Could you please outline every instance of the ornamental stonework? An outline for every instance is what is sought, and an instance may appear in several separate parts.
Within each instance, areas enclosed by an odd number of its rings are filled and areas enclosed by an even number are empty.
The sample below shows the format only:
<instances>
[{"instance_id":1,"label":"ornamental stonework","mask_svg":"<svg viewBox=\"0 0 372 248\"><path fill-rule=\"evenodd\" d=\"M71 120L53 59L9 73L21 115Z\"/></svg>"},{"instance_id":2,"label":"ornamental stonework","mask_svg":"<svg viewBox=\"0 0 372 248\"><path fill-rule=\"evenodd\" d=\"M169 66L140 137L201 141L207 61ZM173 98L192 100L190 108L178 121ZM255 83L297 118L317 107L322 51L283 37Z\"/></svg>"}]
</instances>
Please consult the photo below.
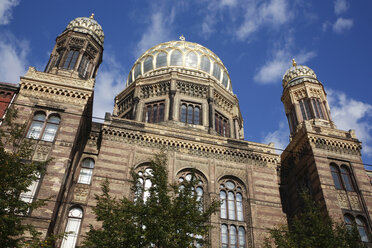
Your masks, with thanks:
<instances>
[{"instance_id":1,"label":"ornamental stonework","mask_svg":"<svg viewBox=\"0 0 372 248\"><path fill-rule=\"evenodd\" d=\"M165 95L168 93L169 93L170 87L170 82L168 81L164 82L162 82L154 84L141 86L141 94L140 92L141 98L147 98L156 96L160 96Z\"/></svg>"}]
</instances>

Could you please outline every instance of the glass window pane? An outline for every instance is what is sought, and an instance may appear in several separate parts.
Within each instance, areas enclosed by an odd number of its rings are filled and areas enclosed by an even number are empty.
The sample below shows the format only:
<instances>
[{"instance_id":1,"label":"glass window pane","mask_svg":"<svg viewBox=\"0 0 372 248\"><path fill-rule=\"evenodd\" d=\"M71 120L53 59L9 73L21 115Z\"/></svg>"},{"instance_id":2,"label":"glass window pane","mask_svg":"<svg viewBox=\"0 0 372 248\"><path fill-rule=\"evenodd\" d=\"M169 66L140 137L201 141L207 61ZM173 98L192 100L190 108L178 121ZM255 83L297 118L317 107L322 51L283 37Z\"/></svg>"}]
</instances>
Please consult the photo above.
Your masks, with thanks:
<instances>
[{"instance_id":1,"label":"glass window pane","mask_svg":"<svg viewBox=\"0 0 372 248\"><path fill-rule=\"evenodd\" d=\"M69 66L69 64L71 60L72 56L74 52L73 50L70 50L68 53L67 57L63 66L64 69L67 69Z\"/></svg>"},{"instance_id":2,"label":"glass window pane","mask_svg":"<svg viewBox=\"0 0 372 248\"><path fill-rule=\"evenodd\" d=\"M60 118L57 116L53 116L49 117L48 121L49 123L58 124L60 123Z\"/></svg>"},{"instance_id":3,"label":"glass window pane","mask_svg":"<svg viewBox=\"0 0 372 248\"><path fill-rule=\"evenodd\" d=\"M220 66L216 63L214 63L213 74L213 75L216 79L220 81L221 71Z\"/></svg>"},{"instance_id":4,"label":"glass window pane","mask_svg":"<svg viewBox=\"0 0 372 248\"><path fill-rule=\"evenodd\" d=\"M244 220L243 215L243 208L242 195L239 193L237 193L236 196L236 200L237 214L237 218L239 221L243 221Z\"/></svg>"},{"instance_id":5,"label":"glass window pane","mask_svg":"<svg viewBox=\"0 0 372 248\"><path fill-rule=\"evenodd\" d=\"M220 217L226 219L227 217L227 208L226 197L226 193L224 191L220 191L221 208L220 209Z\"/></svg>"},{"instance_id":6,"label":"glass window pane","mask_svg":"<svg viewBox=\"0 0 372 248\"><path fill-rule=\"evenodd\" d=\"M165 52L161 52L157 55L156 60L156 68L163 67L167 65L167 54Z\"/></svg>"},{"instance_id":7,"label":"glass window pane","mask_svg":"<svg viewBox=\"0 0 372 248\"><path fill-rule=\"evenodd\" d=\"M128 79L128 85L132 83L133 79L132 78L132 70L129 74Z\"/></svg>"},{"instance_id":8,"label":"glass window pane","mask_svg":"<svg viewBox=\"0 0 372 248\"><path fill-rule=\"evenodd\" d=\"M93 159L89 158L85 158L87 159L84 159L82 163L82 167L88 168L92 168L93 169L95 164Z\"/></svg>"},{"instance_id":9,"label":"glass window pane","mask_svg":"<svg viewBox=\"0 0 372 248\"><path fill-rule=\"evenodd\" d=\"M302 100L299 102L301 111L303 118L303 120L308 120L308 118L305 111L305 108L303 100Z\"/></svg>"},{"instance_id":10,"label":"glass window pane","mask_svg":"<svg viewBox=\"0 0 372 248\"><path fill-rule=\"evenodd\" d=\"M237 237L236 230L235 226L231 226L230 229L230 247L235 248L237 243Z\"/></svg>"},{"instance_id":11,"label":"glass window pane","mask_svg":"<svg viewBox=\"0 0 372 248\"><path fill-rule=\"evenodd\" d=\"M244 248L245 246L245 231L243 227L239 227L239 248Z\"/></svg>"},{"instance_id":12,"label":"glass window pane","mask_svg":"<svg viewBox=\"0 0 372 248\"><path fill-rule=\"evenodd\" d=\"M160 122L164 121L164 104L160 104L159 107L159 117L158 121Z\"/></svg>"},{"instance_id":13,"label":"glass window pane","mask_svg":"<svg viewBox=\"0 0 372 248\"><path fill-rule=\"evenodd\" d=\"M317 105L318 111L320 115L321 120L322 119L325 119L324 116L322 108L323 104L320 99L317 99L316 103Z\"/></svg>"},{"instance_id":14,"label":"glass window pane","mask_svg":"<svg viewBox=\"0 0 372 248\"><path fill-rule=\"evenodd\" d=\"M309 120L310 118L311 120L312 116L310 108L309 101L307 100L303 100L305 106L306 114Z\"/></svg>"},{"instance_id":15,"label":"glass window pane","mask_svg":"<svg viewBox=\"0 0 372 248\"><path fill-rule=\"evenodd\" d=\"M153 107L153 117L151 122L153 123L157 123L158 121L158 107L159 106L155 105Z\"/></svg>"},{"instance_id":16,"label":"glass window pane","mask_svg":"<svg viewBox=\"0 0 372 248\"><path fill-rule=\"evenodd\" d=\"M208 57L206 56L202 56L201 60L200 69L208 73L210 73L210 61Z\"/></svg>"},{"instance_id":17,"label":"glass window pane","mask_svg":"<svg viewBox=\"0 0 372 248\"><path fill-rule=\"evenodd\" d=\"M235 220L235 197L233 192L228 192L228 207L229 219L231 220Z\"/></svg>"},{"instance_id":18,"label":"glass window pane","mask_svg":"<svg viewBox=\"0 0 372 248\"><path fill-rule=\"evenodd\" d=\"M39 180L40 179L33 181L32 184L27 187L28 192L22 192L20 195L20 199L25 202L30 203L32 202L35 196L36 191L38 186Z\"/></svg>"},{"instance_id":19,"label":"glass window pane","mask_svg":"<svg viewBox=\"0 0 372 248\"><path fill-rule=\"evenodd\" d=\"M200 109L199 107L195 107L194 112L194 124L200 124Z\"/></svg>"},{"instance_id":20,"label":"glass window pane","mask_svg":"<svg viewBox=\"0 0 372 248\"><path fill-rule=\"evenodd\" d=\"M196 54L197 53L191 52L187 54L186 62L186 66L192 67L196 68L197 66L197 62L198 58Z\"/></svg>"},{"instance_id":21,"label":"glass window pane","mask_svg":"<svg viewBox=\"0 0 372 248\"><path fill-rule=\"evenodd\" d=\"M42 138L42 140L52 142L54 139L58 129L58 125L48 123L45 128Z\"/></svg>"},{"instance_id":22,"label":"glass window pane","mask_svg":"<svg viewBox=\"0 0 372 248\"><path fill-rule=\"evenodd\" d=\"M224 247L227 247L228 243L228 229L226 225L222 225L221 228L221 241L222 245L227 245Z\"/></svg>"},{"instance_id":23,"label":"glass window pane","mask_svg":"<svg viewBox=\"0 0 372 248\"><path fill-rule=\"evenodd\" d=\"M87 168L81 168L78 180L78 183L85 184L90 184L93 171L93 169Z\"/></svg>"},{"instance_id":24,"label":"glass window pane","mask_svg":"<svg viewBox=\"0 0 372 248\"><path fill-rule=\"evenodd\" d=\"M141 63L138 63L135 68L134 75L134 79L136 79L140 74L141 76Z\"/></svg>"},{"instance_id":25,"label":"glass window pane","mask_svg":"<svg viewBox=\"0 0 372 248\"><path fill-rule=\"evenodd\" d=\"M227 88L228 84L228 76L226 72L224 70L222 83L225 88Z\"/></svg>"},{"instance_id":26,"label":"glass window pane","mask_svg":"<svg viewBox=\"0 0 372 248\"><path fill-rule=\"evenodd\" d=\"M187 123L191 123L192 125L193 121L193 106L189 105L187 109Z\"/></svg>"},{"instance_id":27,"label":"glass window pane","mask_svg":"<svg viewBox=\"0 0 372 248\"><path fill-rule=\"evenodd\" d=\"M348 169L341 167L341 173L344 184L347 191L354 191L351 179L350 174L348 170Z\"/></svg>"},{"instance_id":28,"label":"glass window pane","mask_svg":"<svg viewBox=\"0 0 372 248\"><path fill-rule=\"evenodd\" d=\"M171 55L171 59L170 64L176 66L181 66L182 64L182 53L180 51L176 50L174 50Z\"/></svg>"},{"instance_id":29,"label":"glass window pane","mask_svg":"<svg viewBox=\"0 0 372 248\"><path fill-rule=\"evenodd\" d=\"M154 57L150 56L149 57L148 56L144 62L144 73L145 73L153 69L153 58Z\"/></svg>"},{"instance_id":30,"label":"glass window pane","mask_svg":"<svg viewBox=\"0 0 372 248\"><path fill-rule=\"evenodd\" d=\"M186 115L187 109L186 105L183 104L181 107L181 116L180 121L186 123Z\"/></svg>"},{"instance_id":31,"label":"glass window pane","mask_svg":"<svg viewBox=\"0 0 372 248\"><path fill-rule=\"evenodd\" d=\"M39 139L43 124L42 122L34 121L33 121L28 131L27 138L38 139Z\"/></svg>"},{"instance_id":32,"label":"glass window pane","mask_svg":"<svg viewBox=\"0 0 372 248\"><path fill-rule=\"evenodd\" d=\"M38 113L40 114L36 114L33 119L34 120L40 121L44 122L46 118L46 115L42 113Z\"/></svg>"}]
</instances>

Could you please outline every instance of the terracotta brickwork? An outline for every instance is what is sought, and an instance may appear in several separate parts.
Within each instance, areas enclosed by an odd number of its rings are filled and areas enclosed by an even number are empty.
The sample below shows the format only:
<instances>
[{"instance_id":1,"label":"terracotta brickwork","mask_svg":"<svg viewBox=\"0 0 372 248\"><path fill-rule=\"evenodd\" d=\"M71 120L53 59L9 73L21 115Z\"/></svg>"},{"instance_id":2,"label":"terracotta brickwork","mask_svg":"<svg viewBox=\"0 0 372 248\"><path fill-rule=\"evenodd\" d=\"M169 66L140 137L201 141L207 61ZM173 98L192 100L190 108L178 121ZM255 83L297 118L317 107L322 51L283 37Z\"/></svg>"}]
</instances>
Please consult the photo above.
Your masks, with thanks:
<instances>
[{"instance_id":1,"label":"terracotta brickwork","mask_svg":"<svg viewBox=\"0 0 372 248\"><path fill-rule=\"evenodd\" d=\"M14 84L0 82L0 122L4 116L6 112L6 111L15 95L17 94L18 90L18 86Z\"/></svg>"}]
</instances>

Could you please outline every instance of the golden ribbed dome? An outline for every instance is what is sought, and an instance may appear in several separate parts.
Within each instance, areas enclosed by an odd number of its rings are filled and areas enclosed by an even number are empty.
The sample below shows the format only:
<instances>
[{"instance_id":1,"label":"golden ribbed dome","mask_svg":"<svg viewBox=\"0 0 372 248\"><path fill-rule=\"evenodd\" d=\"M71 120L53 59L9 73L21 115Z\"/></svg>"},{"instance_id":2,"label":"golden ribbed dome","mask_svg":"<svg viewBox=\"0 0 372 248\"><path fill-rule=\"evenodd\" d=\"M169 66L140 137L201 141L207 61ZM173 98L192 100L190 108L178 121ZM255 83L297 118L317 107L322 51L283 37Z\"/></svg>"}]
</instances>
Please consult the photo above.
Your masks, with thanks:
<instances>
[{"instance_id":1,"label":"golden ribbed dome","mask_svg":"<svg viewBox=\"0 0 372 248\"><path fill-rule=\"evenodd\" d=\"M103 46L104 40L104 34L102 28L94 18L94 14L92 14L91 17L79 17L71 21L66 28L66 31L73 31L90 34L101 46Z\"/></svg>"},{"instance_id":2,"label":"golden ribbed dome","mask_svg":"<svg viewBox=\"0 0 372 248\"><path fill-rule=\"evenodd\" d=\"M231 81L227 70L220 59L211 51L207 48L199 44L186 41L183 38L179 41L171 41L159 44L149 49L140 56L134 64L129 74L127 82L127 87L139 77L148 75L157 70L171 68L172 70L185 69L189 71L196 71L217 80L216 81L220 84L228 91L232 92Z\"/></svg>"},{"instance_id":3,"label":"golden ribbed dome","mask_svg":"<svg viewBox=\"0 0 372 248\"><path fill-rule=\"evenodd\" d=\"M306 66L302 65L297 65L295 61L293 59L293 66L287 70L283 77L283 88L287 87L288 85L293 83L303 78L313 79L317 80L317 78L315 72L310 68Z\"/></svg>"}]
</instances>

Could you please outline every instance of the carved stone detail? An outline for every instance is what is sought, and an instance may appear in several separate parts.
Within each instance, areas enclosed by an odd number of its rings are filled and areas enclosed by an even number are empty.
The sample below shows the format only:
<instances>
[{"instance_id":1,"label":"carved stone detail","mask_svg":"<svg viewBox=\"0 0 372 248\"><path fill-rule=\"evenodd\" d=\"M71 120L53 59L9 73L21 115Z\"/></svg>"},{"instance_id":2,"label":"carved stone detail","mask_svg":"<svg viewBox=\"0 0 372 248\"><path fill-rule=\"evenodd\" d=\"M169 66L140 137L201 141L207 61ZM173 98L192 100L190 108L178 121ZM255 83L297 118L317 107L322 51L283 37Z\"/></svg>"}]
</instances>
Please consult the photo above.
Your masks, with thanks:
<instances>
[{"instance_id":1,"label":"carved stone detail","mask_svg":"<svg viewBox=\"0 0 372 248\"><path fill-rule=\"evenodd\" d=\"M207 86L186 82L180 81L178 81L177 84L177 91L178 91L182 94L191 96L195 97L206 98L207 96L208 89Z\"/></svg>"},{"instance_id":2,"label":"carved stone detail","mask_svg":"<svg viewBox=\"0 0 372 248\"><path fill-rule=\"evenodd\" d=\"M228 100L220 94L218 94L215 90L214 93L214 102L215 104L223 109L228 112L232 114L233 105L235 105L230 101Z\"/></svg>"},{"instance_id":3,"label":"carved stone detail","mask_svg":"<svg viewBox=\"0 0 372 248\"><path fill-rule=\"evenodd\" d=\"M338 193L337 196L338 204L340 208L345 209L350 209L347 197L348 196L344 193Z\"/></svg>"},{"instance_id":4,"label":"carved stone detail","mask_svg":"<svg viewBox=\"0 0 372 248\"><path fill-rule=\"evenodd\" d=\"M359 200L357 195L352 195L350 196L349 194L349 199L351 207L353 210L362 211L361 207L359 203Z\"/></svg>"},{"instance_id":5,"label":"carved stone detail","mask_svg":"<svg viewBox=\"0 0 372 248\"><path fill-rule=\"evenodd\" d=\"M93 45L89 44L88 45L86 49L87 52L94 57L95 57L98 52L97 50Z\"/></svg>"},{"instance_id":6,"label":"carved stone detail","mask_svg":"<svg viewBox=\"0 0 372 248\"><path fill-rule=\"evenodd\" d=\"M84 203L87 199L89 193L89 189L83 187L79 187L79 185L77 185L74 191L74 196L73 194L74 198L73 196L75 202L80 202Z\"/></svg>"},{"instance_id":7,"label":"carved stone detail","mask_svg":"<svg viewBox=\"0 0 372 248\"><path fill-rule=\"evenodd\" d=\"M33 160L38 161L46 161L48 158L49 153L51 149L51 147L50 146L46 146L38 145L35 150L34 157L33 155Z\"/></svg>"},{"instance_id":8,"label":"carved stone detail","mask_svg":"<svg viewBox=\"0 0 372 248\"><path fill-rule=\"evenodd\" d=\"M352 142L354 143L339 140L339 139L335 140L330 138L325 138L310 136L309 141L314 144L315 144L316 149L317 148L323 149L342 154L346 154L359 155L361 154L361 145L358 143Z\"/></svg>"},{"instance_id":9,"label":"carved stone detail","mask_svg":"<svg viewBox=\"0 0 372 248\"><path fill-rule=\"evenodd\" d=\"M295 91L292 92L293 95L296 100L299 100L306 97L306 92L305 88L300 88L302 89L299 89Z\"/></svg>"},{"instance_id":10,"label":"carved stone detail","mask_svg":"<svg viewBox=\"0 0 372 248\"><path fill-rule=\"evenodd\" d=\"M69 44L72 46L81 47L84 45L84 39L80 39L75 37L72 37L70 40Z\"/></svg>"},{"instance_id":11,"label":"carved stone detail","mask_svg":"<svg viewBox=\"0 0 372 248\"><path fill-rule=\"evenodd\" d=\"M170 88L170 82L168 81L164 82L162 82L150 85L147 85L141 86L141 98L149 98L149 97L165 95L169 92Z\"/></svg>"}]
</instances>

